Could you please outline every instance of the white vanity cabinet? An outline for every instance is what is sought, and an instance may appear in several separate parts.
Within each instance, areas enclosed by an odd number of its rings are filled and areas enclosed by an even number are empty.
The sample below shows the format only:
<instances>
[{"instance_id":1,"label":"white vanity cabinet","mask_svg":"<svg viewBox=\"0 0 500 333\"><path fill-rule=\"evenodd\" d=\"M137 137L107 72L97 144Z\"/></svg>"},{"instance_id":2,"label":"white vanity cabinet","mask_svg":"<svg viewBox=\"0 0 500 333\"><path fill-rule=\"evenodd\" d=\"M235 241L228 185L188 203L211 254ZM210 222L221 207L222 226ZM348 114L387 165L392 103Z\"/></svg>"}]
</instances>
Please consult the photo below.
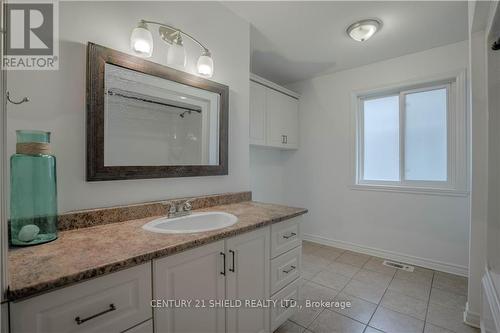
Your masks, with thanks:
<instances>
[{"instance_id":1,"label":"white vanity cabinet","mask_svg":"<svg viewBox=\"0 0 500 333\"><path fill-rule=\"evenodd\" d=\"M11 333L67 333L71 332L116 333L165 333L200 332L263 333L272 332L295 312L297 308L289 307L287 302L297 300L300 283L301 249L301 239L300 216L291 219L169 256L161 258L130 268L21 301L10 303ZM277 308L269 307L269 300L278 301Z\"/></svg>"},{"instance_id":2,"label":"white vanity cabinet","mask_svg":"<svg viewBox=\"0 0 500 333\"><path fill-rule=\"evenodd\" d=\"M269 300L269 283L270 235L269 226L260 229L172 256L153 261L154 281L155 288L153 298L157 300L174 300L179 302L172 307L155 308L154 317L156 333L183 332L239 332L252 333L269 332L269 310L264 308L249 308L245 306L229 307L225 308L231 301L248 299L253 300ZM216 300L228 302L216 304ZM181 301L192 302L183 305Z\"/></svg>"},{"instance_id":3,"label":"white vanity cabinet","mask_svg":"<svg viewBox=\"0 0 500 333\"><path fill-rule=\"evenodd\" d=\"M269 226L255 231L231 238L226 241L226 248L228 255L227 261L228 269L226 280L227 299L232 300L248 300L256 303L244 304L240 307L227 308L227 323L226 332L269 332L269 312L268 308L258 306L258 301L265 301L270 298L269 285L270 235Z\"/></svg>"},{"instance_id":4,"label":"white vanity cabinet","mask_svg":"<svg viewBox=\"0 0 500 333\"><path fill-rule=\"evenodd\" d=\"M271 267L270 278L271 298L279 303L277 307L271 309L270 317L271 333L275 330L296 312L298 308L291 306L293 302L298 302L299 289L301 284L302 248L302 240L301 217L297 217L271 225Z\"/></svg>"},{"instance_id":5,"label":"white vanity cabinet","mask_svg":"<svg viewBox=\"0 0 500 333\"><path fill-rule=\"evenodd\" d=\"M250 84L250 144L285 149L297 149L299 141L299 127L298 96L297 94L266 80L252 74Z\"/></svg>"},{"instance_id":6,"label":"white vanity cabinet","mask_svg":"<svg viewBox=\"0 0 500 333\"><path fill-rule=\"evenodd\" d=\"M160 301L173 301L177 303L160 307L156 307L154 311L154 323L155 331L159 333L196 332L225 332L225 309L221 307L212 307L208 302L212 300L225 300L225 276L227 270L224 264L224 258L225 254L224 241L219 241L178 254L153 261L154 286L153 299Z\"/></svg>"},{"instance_id":7,"label":"white vanity cabinet","mask_svg":"<svg viewBox=\"0 0 500 333\"><path fill-rule=\"evenodd\" d=\"M151 300L151 264L147 263L138 266L84 282L19 302L14 302L10 304L11 321L10 319L11 333L35 333L104 332L122 332L132 328L139 332L135 326L146 321L152 317Z\"/></svg>"}]
</instances>

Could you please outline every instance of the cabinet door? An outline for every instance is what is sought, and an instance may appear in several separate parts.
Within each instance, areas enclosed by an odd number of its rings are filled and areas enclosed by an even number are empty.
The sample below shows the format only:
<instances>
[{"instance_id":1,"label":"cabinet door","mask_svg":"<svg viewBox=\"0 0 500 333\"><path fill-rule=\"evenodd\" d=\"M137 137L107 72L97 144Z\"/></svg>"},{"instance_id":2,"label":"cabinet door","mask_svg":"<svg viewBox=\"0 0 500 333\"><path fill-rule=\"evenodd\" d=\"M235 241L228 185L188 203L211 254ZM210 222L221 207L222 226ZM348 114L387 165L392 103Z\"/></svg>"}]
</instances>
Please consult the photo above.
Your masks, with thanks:
<instances>
[{"instance_id":1,"label":"cabinet door","mask_svg":"<svg viewBox=\"0 0 500 333\"><path fill-rule=\"evenodd\" d=\"M231 300L241 300L243 303L241 307L227 308L227 332L252 333L265 332L269 332L270 321L269 316L270 313L269 308L259 307L254 308L246 306L245 301L249 301L268 300L270 296L269 287L270 275L269 276L270 248L270 233L269 226L253 232L244 234L230 239L226 241L226 247L228 274L226 278L227 294L227 298Z\"/></svg>"},{"instance_id":2,"label":"cabinet door","mask_svg":"<svg viewBox=\"0 0 500 333\"><path fill-rule=\"evenodd\" d=\"M271 89L267 89L267 135L267 145L277 147L283 147L284 145L285 125L284 120L286 115L287 101L287 96L281 93Z\"/></svg>"},{"instance_id":3,"label":"cabinet door","mask_svg":"<svg viewBox=\"0 0 500 333\"><path fill-rule=\"evenodd\" d=\"M266 144L266 93L267 88L257 83L251 81L250 84L250 144L262 145Z\"/></svg>"},{"instance_id":4,"label":"cabinet door","mask_svg":"<svg viewBox=\"0 0 500 333\"><path fill-rule=\"evenodd\" d=\"M271 89L267 89L267 144L271 146L283 148L294 149L298 147L298 100L289 96Z\"/></svg>"},{"instance_id":5,"label":"cabinet door","mask_svg":"<svg viewBox=\"0 0 500 333\"><path fill-rule=\"evenodd\" d=\"M285 147L290 149L294 149L298 148L299 138L299 111L298 100L287 96L287 105L284 114L284 135L286 135L285 142Z\"/></svg>"},{"instance_id":6,"label":"cabinet door","mask_svg":"<svg viewBox=\"0 0 500 333\"><path fill-rule=\"evenodd\" d=\"M154 273L154 301L176 301L178 304L155 304L154 322L155 332L161 333L202 332L225 332L225 311L223 307L211 307L210 302L225 299L225 271L223 253L224 255L224 240L166 258L155 260L153 265Z\"/></svg>"}]
</instances>

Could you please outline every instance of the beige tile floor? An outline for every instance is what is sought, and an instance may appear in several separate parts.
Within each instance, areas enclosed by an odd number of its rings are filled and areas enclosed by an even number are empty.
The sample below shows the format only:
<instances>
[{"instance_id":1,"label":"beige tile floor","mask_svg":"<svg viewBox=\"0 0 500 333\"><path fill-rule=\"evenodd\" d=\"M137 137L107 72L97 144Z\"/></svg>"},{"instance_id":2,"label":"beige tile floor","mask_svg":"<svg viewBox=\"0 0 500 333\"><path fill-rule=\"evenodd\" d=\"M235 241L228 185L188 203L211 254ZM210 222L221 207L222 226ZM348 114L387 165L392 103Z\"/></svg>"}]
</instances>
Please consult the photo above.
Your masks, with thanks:
<instances>
[{"instance_id":1,"label":"beige tile floor","mask_svg":"<svg viewBox=\"0 0 500 333\"><path fill-rule=\"evenodd\" d=\"M464 324L462 318L466 300L467 278L418 267L411 273L382 265L383 259L304 241L303 246L303 283L299 303L303 305L302 309L288 321L275 331L275 333L331 333L335 332L358 333L411 333L415 332L426 333L476 333L480 331ZM335 306L329 307L305 308L305 300L351 302L351 307L340 308Z\"/></svg>"}]
</instances>

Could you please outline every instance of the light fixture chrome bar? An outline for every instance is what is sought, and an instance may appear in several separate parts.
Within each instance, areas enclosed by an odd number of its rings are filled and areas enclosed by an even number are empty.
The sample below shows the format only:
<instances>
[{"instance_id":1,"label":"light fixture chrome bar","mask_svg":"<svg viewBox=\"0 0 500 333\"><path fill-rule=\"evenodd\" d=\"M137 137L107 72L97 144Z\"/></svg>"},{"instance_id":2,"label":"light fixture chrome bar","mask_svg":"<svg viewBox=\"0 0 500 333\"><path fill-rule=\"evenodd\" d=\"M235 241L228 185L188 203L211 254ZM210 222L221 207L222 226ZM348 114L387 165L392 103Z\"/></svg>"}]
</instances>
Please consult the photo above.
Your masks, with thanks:
<instances>
[{"instance_id":1,"label":"light fixture chrome bar","mask_svg":"<svg viewBox=\"0 0 500 333\"><path fill-rule=\"evenodd\" d=\"M204 46L201 42L191 35L177 28L170 25L155 21L152 21L141 19L140 23L149 24L153 24L168 28L169 29L176 31L187 37L200 46L204 51L204 53L206 53L210 54L210 52L208 48Z\"/></svg>"}]
</instances>

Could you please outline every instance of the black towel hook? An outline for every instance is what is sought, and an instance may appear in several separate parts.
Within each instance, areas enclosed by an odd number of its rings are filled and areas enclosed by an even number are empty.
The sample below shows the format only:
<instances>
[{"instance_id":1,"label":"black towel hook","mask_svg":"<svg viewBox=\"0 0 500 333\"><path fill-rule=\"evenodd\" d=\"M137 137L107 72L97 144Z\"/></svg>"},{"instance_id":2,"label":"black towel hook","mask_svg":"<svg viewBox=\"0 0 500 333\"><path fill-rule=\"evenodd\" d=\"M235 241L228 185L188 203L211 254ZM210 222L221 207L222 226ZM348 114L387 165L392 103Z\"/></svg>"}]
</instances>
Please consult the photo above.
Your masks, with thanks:
<instances>
[{"instance_id":1,"label":"black towel hook","mask_svg":"<svg viewBox=\"0 0 500 333\"><path fill-rule=\"evenodd\" d=\"M13 101L10 97L10 93L8 90L6 93L6 97L9 102L16 105L22 104L26 102L29 102L29 98L27 97L23 97L22 100L18 101Z\"/></svg>"},{"instance_id":2,"label":"black towel hook","mask_svg":"<svg viewBox=\"0 0 500 333\"><path fill-rule=\"evenodd\" d=\"M497 51L495 50L500 50L500 38L498 38L498 40L493 42L491 49L492 47L492 50Z\"/></svg>"}]
</instances>

